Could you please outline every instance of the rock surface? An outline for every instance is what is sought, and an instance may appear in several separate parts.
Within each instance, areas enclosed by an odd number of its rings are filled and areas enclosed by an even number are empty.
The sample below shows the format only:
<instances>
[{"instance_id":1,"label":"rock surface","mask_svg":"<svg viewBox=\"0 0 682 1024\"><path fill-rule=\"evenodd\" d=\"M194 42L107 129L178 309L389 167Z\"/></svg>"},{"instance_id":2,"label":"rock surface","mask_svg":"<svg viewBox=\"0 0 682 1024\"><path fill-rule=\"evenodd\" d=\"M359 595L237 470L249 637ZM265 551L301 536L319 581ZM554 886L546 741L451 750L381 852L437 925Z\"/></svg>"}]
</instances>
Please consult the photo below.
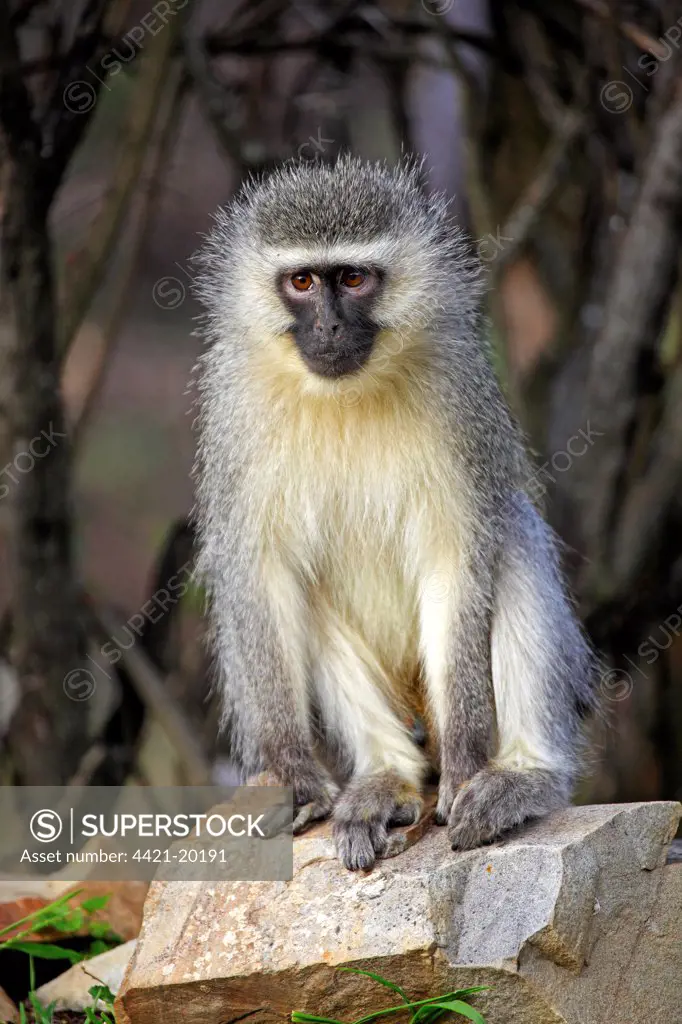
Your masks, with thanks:
<instances>
[{"instance_id":1,"label":"rock surface","mask_svg":"<svg viewBox=\"0 0 682 1024\"><path fill-rule=\"evenodd\" d=\"M16 1024L19 1020L19 1014L18 1009L2 988L0 988L0 1021L3 1024Z\"/></svg>"},{"instance_id":2,"label":"rock surface","mask_svg":"<svg viewBox=\"0 0 682 1024\"><path fill-rule=\"evenodd\" d=\"M119 991L123 977L135 949L136 941L131 940L91 959L75 965L37 990L37 994L43 1004L47 1006L54 1001L58 1010L72 1010L79 1011L92 1006L93 1000L88 990L99 983L105 985L115 994Z\"/></svg>"},{"instance_id":3,"label":"rock surface","mask_svg":"<svg viewBox=\"0 0 682 1024\"><path fill-rule=\"evenodd\" d=\"M220 1024L248 1014L251 1021L286 1021L293 1009L348 1021L392 1004L390 993L369 980L335 970L344 964L373 970L403 986L414 1000L460 987L489 984L491 990L474 998L489 1024L632 1024L636 1019L661 1024L682 1019L682 863L666 864L666 851L674 835L682 808L676 803L573 807L519 831L515 836L482 849L454 855L444 830L433 827L397 857L380 862L370 874L350 874L337 862L326 826L294 841L295 874L291 882L152 883L140 939L118 1001L118 1021L133 1024Z\"/></svg>"}]
</instances>

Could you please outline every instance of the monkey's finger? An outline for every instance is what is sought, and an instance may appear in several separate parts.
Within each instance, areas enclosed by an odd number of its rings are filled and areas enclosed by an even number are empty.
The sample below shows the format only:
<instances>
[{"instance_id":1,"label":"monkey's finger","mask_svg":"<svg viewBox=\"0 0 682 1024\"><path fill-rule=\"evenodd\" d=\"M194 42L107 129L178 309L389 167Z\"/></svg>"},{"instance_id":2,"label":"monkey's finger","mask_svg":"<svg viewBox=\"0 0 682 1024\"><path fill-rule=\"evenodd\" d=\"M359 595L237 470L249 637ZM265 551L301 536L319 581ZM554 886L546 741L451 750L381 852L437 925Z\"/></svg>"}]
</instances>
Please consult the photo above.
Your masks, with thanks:
<instances>
[{"instance_id":1,"label":"monkey's finger","mask_svg":"<svg viewBox=\"0 0 682 1024\"><path fill-rule=\"evenodd\" d=\"M281 833L291 833L292 829L292 813L291 806L284 805L271 808L264 812L262 820L259 823L259 828L262 833L264 838L269 839Z\"/></svg>"},{"instance_id":2,"label":"monkey's finger","mask_svg":"<svg viewBox=\"0 0 682 1024\"><path fill-rule=\"evenodd\" d=\"M382 820L376 820L370 824L369 834L372 846L377 857L381 857L384 855L388 845L388 831L386 823Z\"/></svg>"},{"instance_id":3,"label":"monkey's finger","mask_svg":"<svg viewBox=\"0 0 682 1024\"><path fill-rule=\"evenodd\" d=\"M331 809L331 805L326 802L310 802L300 807L294 819L293 826L293 834L297 835L316 822L324 819L329 816Z\"/></svg>"},{"instance_id":4,"label":"monkey's finger","mask_svg":"<svg viewBox=\"0 0 682 1024\"><path fill-rule=\"evenodd\" d=\"M458 785L451 782L447 783L442 777L439 786L438 802L433 817L435 824L439 826L447 825L451 818L453 808L456 798L469 787L471 780L468 779Z\"/></svg>"},{"instance_id":5,"label":"monkey's finger","mask_svg":"<svg viewBox=\"0 0 682 1024\"><path fill-rule=\"evenodd\" d=\"M395 807L388 822L388 827L404 827L414 825L419 821L422 812L423 802L414 800Z\"/></svg>"},{"instance_id":6,"label":"monkey's finger","mask_svg":"<svg viewBox=\"0 0 682 1024\"><path fill-rule=\"evenodd\" d=\"M334 830L334 838L338 856L344 866L349 870L369 870L374 866L377 854L373 843L371 826L366 822L349 821L336 823Z\"/></svg>"}]
</instances>

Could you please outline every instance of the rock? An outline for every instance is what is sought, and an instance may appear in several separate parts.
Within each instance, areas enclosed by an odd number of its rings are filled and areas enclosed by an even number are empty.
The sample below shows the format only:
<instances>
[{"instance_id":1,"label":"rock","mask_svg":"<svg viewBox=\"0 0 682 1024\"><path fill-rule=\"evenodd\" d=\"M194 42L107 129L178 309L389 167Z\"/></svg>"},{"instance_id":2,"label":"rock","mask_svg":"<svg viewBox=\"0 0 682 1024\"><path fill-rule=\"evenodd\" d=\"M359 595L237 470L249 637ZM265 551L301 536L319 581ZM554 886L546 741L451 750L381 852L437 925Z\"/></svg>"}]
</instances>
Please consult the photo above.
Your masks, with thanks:
<instances>
[{"instance_id":1,"label":"rock","mask_svg":"<svg viewBox=\"0 0 682 1024\"><path fill-rule=\"evenodd\" d=\"M136 940L132 940L91 959L75 965L37 990L37 994L45 1007L55 1001L57 1010L67 1010L80 1011L94 1004L88 989L99 983L106 985L114 994L118 992L124 975L135 948Z\"/></svg>"},{"instance_id":2,"label":"rock","mask_svg":"<svg viewBox=\"0 0 682 1024\"><path fill-rule=\"evenodd\" d=\"M3 1024L16 1024L19 1020L19 1011L13 1002L6 994L2 988L0 988L0 1021Z\"/></svg>"},{"instance_id":3,"label":"rock","mask_svg":"<svg viewBox=\"0 0 682 1024\"><path fill-rule=\"evenodd\" d=\"M481 849L455 854L450 850L445 830L433 827L397 857L380 862L370 874L349 873L336 861L327 825L295 840L292 882L152 883L139 942L117 1002L117 1020L131 1024L203 1024L207 1021L225 1022L248 1014L250 1021L287 1020L293 1009L348 1021L392 1004L390 992L370 980L335 970L344 964L372 970L403 986L415 1000L473 984L491 986L474 1000L490 1024L628 1024L646 1018L648 1024L669 1024L682 1014L682 865L664 863L682 808L675 802L569 808L518 831L513 837Z\"/></svg>"},{"instance_id":4,"label":"rock","mask_svg":"<svg viewBox=\"0 0 682 1024\"><path fill-rule=\"evenodd\" d=\"M638 1006L642 1011L639 1018L654 1021L682 1019L682 863L667 866L662 873L663 877L655 906L644 926L628 971L623 976L622 989L617 998L617 1004L625 1008Z\"/></svg>"},{"instance_id":5,"label":"rock","mask_svg":"<svg viewBox=\"0 0 682 1024\"><path fill-rule=\"evenodd\" d=\"M93 915L93 920L107 923L112 931L126 941L138 936L142 919L142 910L149 883L136 881L87 881L79 883L54 879L37 881L0 882L0 930L44 907L69 890L79 891L79 895L74 901L74 906L89 898L109 894L110 898L107 906ZM31 941L53 942L64 938L64 934L55 930L47 929L26 938Z\"/></svg>"}]
</instances>

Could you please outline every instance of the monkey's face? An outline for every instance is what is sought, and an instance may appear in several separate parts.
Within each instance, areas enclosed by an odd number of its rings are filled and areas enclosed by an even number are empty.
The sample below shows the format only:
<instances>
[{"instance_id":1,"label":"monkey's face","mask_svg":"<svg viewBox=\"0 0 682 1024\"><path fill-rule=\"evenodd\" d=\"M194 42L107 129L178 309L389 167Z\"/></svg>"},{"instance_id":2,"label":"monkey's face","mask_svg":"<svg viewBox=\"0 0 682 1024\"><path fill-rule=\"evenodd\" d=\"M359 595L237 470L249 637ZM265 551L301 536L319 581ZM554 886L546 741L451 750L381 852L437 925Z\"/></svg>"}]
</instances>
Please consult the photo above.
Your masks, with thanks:
<instances>
[{"instance_id":1,"label":"monkey's face","mask_svg":"<svg viewBox=\"0 0 682 1024\"><path fill-rule=\"evenodd\" d=\"M293 316L290 332L307 367L314 373L327 378L334 378L350 374L360 369L370 356L379 327L373 317L373 309L382 287L382 275L377 269L346 265L300 267L285 273L279 283L281 295L287 309Z\"/></svg>"}]
</instances>

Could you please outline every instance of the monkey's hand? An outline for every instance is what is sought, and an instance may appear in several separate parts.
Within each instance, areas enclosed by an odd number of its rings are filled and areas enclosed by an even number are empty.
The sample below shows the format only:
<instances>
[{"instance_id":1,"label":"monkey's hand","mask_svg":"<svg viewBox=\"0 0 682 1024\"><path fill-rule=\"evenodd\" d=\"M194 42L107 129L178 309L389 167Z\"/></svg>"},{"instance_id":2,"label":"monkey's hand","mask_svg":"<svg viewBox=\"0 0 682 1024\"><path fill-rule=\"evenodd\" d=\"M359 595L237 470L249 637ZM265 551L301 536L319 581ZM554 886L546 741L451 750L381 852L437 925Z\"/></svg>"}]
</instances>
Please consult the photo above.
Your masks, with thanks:
<instances>
[{"instance_id":1,"label":"monkey's hand","mask_svg":"<svg viewBox=\"0 0 682 1024\"><path fill-rule=\"evenodd\" d=\"M318 768L316 772L306 772L304 776L298 773L294 781L294 814L293 831L295 835L300 833L314 823L330 816L340 789L323 769Z\"/></svg>"},{"instance_id":2,"label":"monkey's hand","mask_svg":"<svg viewBox=\"0 0 682 1024\"><path fill-rule=\"evenodd\" d=\"M260 786L284 786L293 788L294 796L294 810L293 833L298 834L314 823L329 817L339 792L339 788L325 769L316 762L310 765L299 763L285 771L267 770L249 778L246 784Z\"/></svg>"},{"instance_id":3,"label":"monkey's hand","mask_svg":"<svg viewBox=\"0 0 682 1024\"><path fill-rule=\"evenodd\" d=\"M482 765L472 758L469 763L465 763L460 752L459 763L455 764L446 764L442 766L438 790L438 800L434 817L437 825L446 825L450 820L453 806L460 792L471 778L478 772Z\"/></svg>"}]
</instances>

